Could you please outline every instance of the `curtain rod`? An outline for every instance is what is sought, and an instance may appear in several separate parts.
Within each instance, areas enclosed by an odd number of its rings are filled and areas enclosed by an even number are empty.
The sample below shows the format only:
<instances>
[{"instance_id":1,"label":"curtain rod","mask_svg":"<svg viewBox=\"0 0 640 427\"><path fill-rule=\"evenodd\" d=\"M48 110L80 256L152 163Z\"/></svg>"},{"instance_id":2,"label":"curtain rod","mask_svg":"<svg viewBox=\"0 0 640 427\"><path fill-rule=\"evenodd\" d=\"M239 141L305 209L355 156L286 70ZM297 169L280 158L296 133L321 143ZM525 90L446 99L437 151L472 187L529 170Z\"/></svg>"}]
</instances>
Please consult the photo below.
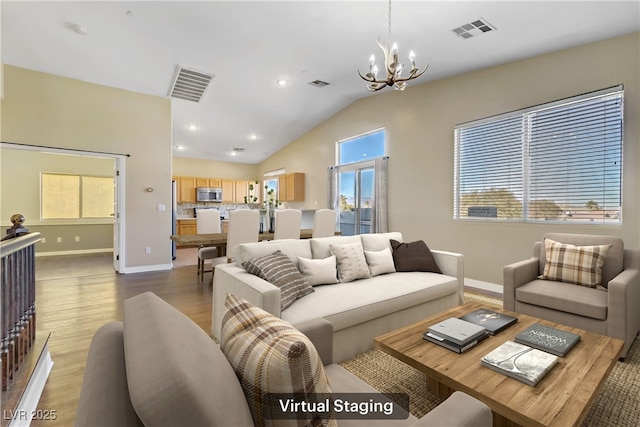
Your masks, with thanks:
<instances>
[{"instance_id":1,"label":"curtain rod","mask_svg":"<svg viewBox=\"0 0 640 427\"><path fill-rule=\"evenodd\" d=\"M30 144L10 142L4 141L0 141L1 146L11 146L31 148L38 149L43 149L61 151L66 151L78 153L94 154L98 154L114 156L120 156L131 157L131 154L125 154L108 152L79 149L64 148L58 147Z\"/></svg>"}]
</instances>

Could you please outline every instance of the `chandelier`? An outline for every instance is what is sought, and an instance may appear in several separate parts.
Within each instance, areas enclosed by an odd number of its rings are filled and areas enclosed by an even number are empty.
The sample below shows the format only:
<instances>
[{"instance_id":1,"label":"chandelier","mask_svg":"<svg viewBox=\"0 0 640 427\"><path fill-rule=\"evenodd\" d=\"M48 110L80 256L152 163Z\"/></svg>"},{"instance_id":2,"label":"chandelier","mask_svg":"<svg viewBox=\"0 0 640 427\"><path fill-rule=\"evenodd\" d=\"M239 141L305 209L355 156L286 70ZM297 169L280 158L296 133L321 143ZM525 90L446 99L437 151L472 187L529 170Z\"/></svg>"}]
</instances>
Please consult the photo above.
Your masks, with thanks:
<instances>
[{"instance_id":1,"label":"chandelier","mask_svg":"<svg viewBox=\"0 0 640 427\"><path fill-rule=\"evenodd\" d=\"M385 44L382 44L378 36L377 43L384 53L386 74L386 78L378 79L378 67L375 61L375 55L372 54L369 61L370 65L368 74L364 75L358 70L358 73L362 79L368 82L367 87L369 91L374 92L381 90L387 85L401 91L405 89L407 81L420 77L427 70L427 66L420 72L415 63L415 55L413 51L410 52L409 59L411 62L411 69L408 76L402 77L403 65L398 62L398 47L395 42L390 49L389 45L391 38L391 0L389 0L388 11L388 36Z\"/></svg>"}]
</instances>

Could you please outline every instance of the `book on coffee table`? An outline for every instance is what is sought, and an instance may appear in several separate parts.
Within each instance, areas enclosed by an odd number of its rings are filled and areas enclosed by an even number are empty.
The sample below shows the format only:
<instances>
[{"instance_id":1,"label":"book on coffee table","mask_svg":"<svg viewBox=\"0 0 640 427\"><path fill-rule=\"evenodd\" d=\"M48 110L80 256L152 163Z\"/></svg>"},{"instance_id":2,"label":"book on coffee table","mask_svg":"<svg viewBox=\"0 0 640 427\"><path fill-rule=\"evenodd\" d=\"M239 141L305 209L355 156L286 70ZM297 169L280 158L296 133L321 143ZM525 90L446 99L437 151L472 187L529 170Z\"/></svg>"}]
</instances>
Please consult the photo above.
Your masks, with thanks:
<instances>
[{"instance_id":1,"label":"book on coffee table","mask_svg":"<svg viewBox=\"0 0 640 427\"><path fill-rule=\"evenodd\" d=\"M486 333L486 329L484 327L453 317L451 317L445 320L428 327L428 332L459 345L464 345Z\"/></svg>"},{"instance_id":2,"label":"book on coffee table","mask_svg":"<svg viewBox=\"0 0 640 427\"><path fill-rule=\"evenodd\" d=\"M553 367L558 362L558 357L549 353L518 343L511 341L507 341L486 355L481 360L481 365L518 380L531 386L535 386Z\"/></svg>"},{"instance_id":3,"label":"book on coffee table","mask_svg":"<svg viewBox=\"0 0 640 427\"><path fill-rule=\"evenodd\" d=\"M532 325L520 333L515 337L515 341L558 356L564 357L569 351L580 339L580 335L536 323Z\"/></svg>"},{"instance_id":4,"label":"book on coffee table","mask_svg":"<svg viewBox=\"0 0 640 427\"><path fill-rule=\"evenodd\" d=\"M423 335L423 339L424 339L460 354L472 348L480 342L490 335L486 332L478 337L463 345L458 344L452 341L446 339L440 336L427 331Z\"/></svg>"},{"instance_id":5,"label":"book on coffee table","mask_svg":"<svg viewBox=\"0 0 640 427\"><path fill-rule=\"evenodd\" d=\"M490 335L494 335L510 326L518 321L518 318L506 314L483 308L480 308L460 317L460 319L479 325L485 328Z\"/></svg>"}]
</instances>

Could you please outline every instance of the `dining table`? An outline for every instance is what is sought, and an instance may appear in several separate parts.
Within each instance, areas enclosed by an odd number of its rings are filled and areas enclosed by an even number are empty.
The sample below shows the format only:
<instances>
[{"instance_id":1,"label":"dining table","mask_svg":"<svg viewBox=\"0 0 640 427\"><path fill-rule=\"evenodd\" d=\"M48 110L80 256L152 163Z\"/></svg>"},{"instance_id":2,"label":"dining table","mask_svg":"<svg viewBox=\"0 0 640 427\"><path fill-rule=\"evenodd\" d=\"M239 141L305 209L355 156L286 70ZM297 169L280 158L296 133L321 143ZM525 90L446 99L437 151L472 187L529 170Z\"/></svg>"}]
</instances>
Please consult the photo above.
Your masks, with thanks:
<instances>
[{"instance_id":1,"label":"dining table","mask_svg":"<svg viewBox=\"0 0 640 427\"><path fill-rule=\"evenodd\" d=\"M226 256L226 246L228 233L209 233L207 234L175 235L171 235L170 239L176 243L176 246L180 246L184 247L189 246L203 247L208 246L214 246L218 248L218 256ZM272 240L274 239L274 232L261 232L258 237L259 241ZM313 229L300 229L300 239L307 239L312 237Z\"/></svg>"}]
</instances>

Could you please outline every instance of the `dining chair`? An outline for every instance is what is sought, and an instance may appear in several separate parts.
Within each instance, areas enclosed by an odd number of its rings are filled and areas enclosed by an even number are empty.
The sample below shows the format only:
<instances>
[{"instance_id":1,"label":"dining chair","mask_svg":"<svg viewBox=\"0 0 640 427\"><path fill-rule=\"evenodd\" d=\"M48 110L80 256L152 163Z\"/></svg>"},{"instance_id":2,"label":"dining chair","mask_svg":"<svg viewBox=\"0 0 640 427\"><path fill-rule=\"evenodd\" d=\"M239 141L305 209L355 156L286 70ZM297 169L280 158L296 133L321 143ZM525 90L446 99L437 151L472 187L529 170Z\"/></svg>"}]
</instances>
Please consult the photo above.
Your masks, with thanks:
<instances>
[{"instance_id":1,"label":"dining chair","mask_svg":"<svg viewBox=\"0 0 640 427\"><path fill-rule=\"evenodd\" d=\"M315 212L314 217L314 222L312 234L312 238L323 237L329 237L335 235L336 225L336 211L328 209L320 209Z\"/></svg>"},{"instance_id":2,"label":"dining chair","mask_svg":"<svg viewBox=\"0 0 640 427\"><path fill-rule=\"evenodd\" d=\"M197 213L196 222L197 234L221 233L220 211L216 209L199 209ZM204 273L206 272L210 272L213 270L204 270L205 265L205 261L218 257L219 249L214 246L208 246L206 247L201 247L198 251L198 262L197 271L200 281L203 281Z\"/></svg>"},{"instance_id":3,"label":"dining chair","mask_svg":"<svg viewBox=\"0 0 640 427\"><path fill-rule=\"evenodd\" d=\"M213 277L215 273L215 264L230 263L234 260L233 251L237 245L245 243L259 242L259 229L260 215L258 210L244 209L230 211L228 217L227 245L226 246L226 256L222 257L218 257L212 260L212 265L213 271L210 282L211 287L213 284Z\"/></svg>"},{"instance_id":4,"label":"dining chair","mask_svg":"<svg viewBox=\"0 0 640 427\"><path fill-rule=\"evenodd\" d=\"M275 210L275 221L274 240L283 239L300 239L300 234L302 214L301 210L292 209Z\"/></svg>"}]
</instances>

